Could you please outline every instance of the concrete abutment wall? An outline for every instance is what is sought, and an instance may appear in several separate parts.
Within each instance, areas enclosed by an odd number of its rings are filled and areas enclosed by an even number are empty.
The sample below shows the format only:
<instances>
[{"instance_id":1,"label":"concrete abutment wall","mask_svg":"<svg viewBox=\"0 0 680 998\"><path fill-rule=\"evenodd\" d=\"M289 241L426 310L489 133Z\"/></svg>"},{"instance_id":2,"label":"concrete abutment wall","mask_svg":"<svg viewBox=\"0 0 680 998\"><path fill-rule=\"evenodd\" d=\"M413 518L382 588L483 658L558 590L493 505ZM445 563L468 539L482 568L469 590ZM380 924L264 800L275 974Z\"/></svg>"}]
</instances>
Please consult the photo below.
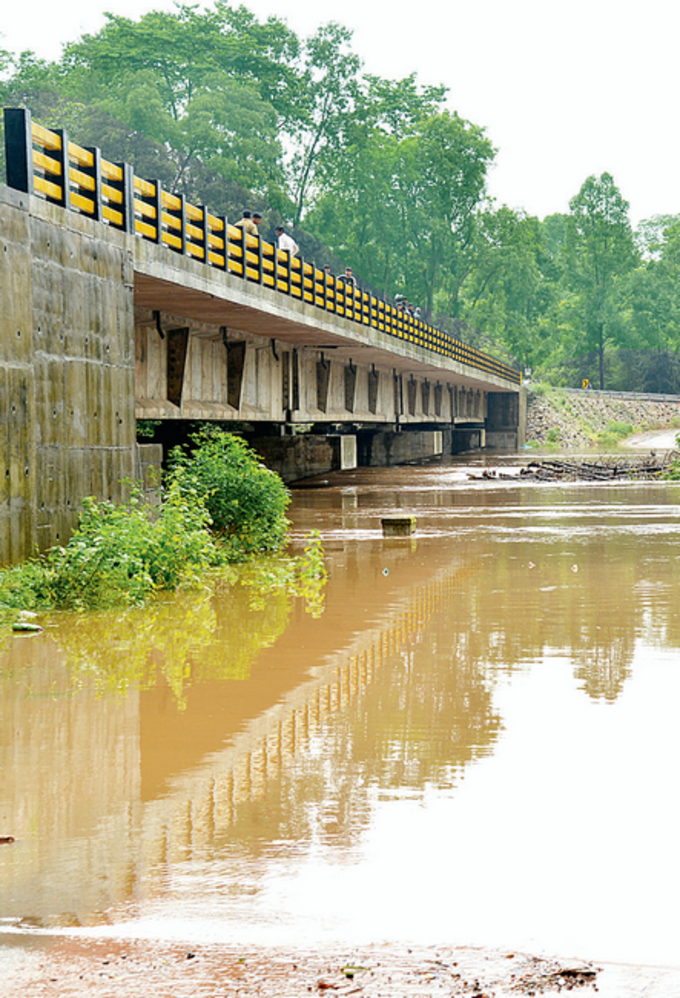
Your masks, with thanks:
<instances>
[{"instance_id":1,"label":"concrete abutment wall","mask_svg":"<svg viewBox=\"0 0 680 998\"><path fill-rule=\"evenodd\" d=\"M526 421L527 405L526 390L523 389L516 393L509 393L489 392L487 398L488 412L486 422L485 447L495 450L518 450L526 441Z\"/></svg>"},{"instance_id":2,"label":"concrete abutment wall","mask_svg":"<svg viewBox=\"0 0 680 998\"><path fill-rule=\"evenodd\" d=\"M14 563L68 539L76 523L81 499L89 495L119 501L126 496L125 480L133 477L136 470L135 425L133 259L127 237L63 210L0 186L0 564Z\"/></svg>"}]
</instances>

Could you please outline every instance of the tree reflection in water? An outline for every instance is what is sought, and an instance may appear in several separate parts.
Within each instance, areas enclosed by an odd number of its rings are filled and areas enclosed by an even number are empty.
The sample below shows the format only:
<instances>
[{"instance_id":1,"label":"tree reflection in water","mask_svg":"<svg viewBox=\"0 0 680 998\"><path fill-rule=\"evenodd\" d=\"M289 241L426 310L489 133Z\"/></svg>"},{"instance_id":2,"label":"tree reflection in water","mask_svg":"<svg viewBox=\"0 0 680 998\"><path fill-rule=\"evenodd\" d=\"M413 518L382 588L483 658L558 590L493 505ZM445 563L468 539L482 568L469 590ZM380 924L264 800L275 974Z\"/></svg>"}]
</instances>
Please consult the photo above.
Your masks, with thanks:
<instances>
[{"instance_id":1,"label":"tree reflection in water","mask_svg":"<svg viewBox=\"0 0 680 998\"><path fill-rule=\"evenodd\" d=\"M180 711L186 707L186 689L193 684L215 679L240 680L248 678L253 660L262 648L270 646L287 627L292 607L292 597L284 590L270 593L268 599L253 606L251 591L235 589L231 600L216 613L213 596L207 593L186 592L159 598L144 608L53 617L46 623L48 635L53 638L67 672L60 667L57 681L61 687L66 680L73 692L90 685L101 695L125 694L131 688L148 690L164 679L172 690Z\"/></svg>"}]
</instances>

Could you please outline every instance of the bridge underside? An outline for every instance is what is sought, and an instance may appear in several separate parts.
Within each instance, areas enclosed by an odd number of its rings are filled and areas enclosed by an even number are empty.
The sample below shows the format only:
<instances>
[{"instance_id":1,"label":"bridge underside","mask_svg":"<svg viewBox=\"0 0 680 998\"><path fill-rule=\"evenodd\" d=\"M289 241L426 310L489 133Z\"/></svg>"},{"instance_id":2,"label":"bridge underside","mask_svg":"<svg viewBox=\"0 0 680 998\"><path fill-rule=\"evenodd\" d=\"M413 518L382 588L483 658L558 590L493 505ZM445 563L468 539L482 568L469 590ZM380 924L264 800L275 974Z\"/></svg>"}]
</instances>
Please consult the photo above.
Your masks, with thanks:
<instances>
[{"instance_id":1,"label":"bridge underside","mask_svg":"<svg viewBox=\"0 0 680 998\"><path fill-rule=\"evenodd\" d=\"M416 425L433 424L444 427L473 422L483 427L488 416L488 396L506 394L517 398L517 385L372 329L235 277L212 271L193 261L137 239L135 247L135 286L136 411L139 419L209 419L244 422Z\"/></svg>"}]
</instances>

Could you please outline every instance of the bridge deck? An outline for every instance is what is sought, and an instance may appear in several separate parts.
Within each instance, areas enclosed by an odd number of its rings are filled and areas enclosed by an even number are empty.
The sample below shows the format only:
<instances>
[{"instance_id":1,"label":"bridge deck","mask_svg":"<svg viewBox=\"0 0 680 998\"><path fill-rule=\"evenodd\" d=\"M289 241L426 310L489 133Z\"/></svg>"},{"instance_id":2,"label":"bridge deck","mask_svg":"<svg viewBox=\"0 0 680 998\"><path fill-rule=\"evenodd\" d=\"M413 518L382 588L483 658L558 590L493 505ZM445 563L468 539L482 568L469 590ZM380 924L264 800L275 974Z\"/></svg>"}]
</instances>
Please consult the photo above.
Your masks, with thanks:
<instances>
[{"instance_id":1,"label":"bridge deck","mask_svg":"<svg viewBox=\"0 0 680 998\"><path fill-rule=\"evenodd\" d=\"M381 300L258 238L176 195L163 190L159 182L136 177L130 165L106 162L98 150L85 149L70 141L64 130L52 131L34 123L27 109L5 109L8 185L138 237L136 302L153 310L163 310L310 347L363 349L369 363L384 362L387 354L394 354L393 366L398 370L443 371L466 375L472 382L515 392L522 379L518 371ZM205 280L187 279L196 265ZM183 266L165 265L170 257L183 260ZM246 295L236 293L234 278ZM211 296L221 304L212 307Z\"/></svg>"},{"instance_id":2,"label":"bridge deck","mask_svg":"<svg viewBox=\"0 0 680 998\"><path fill-rule=\"evenodd\" d=\"M169 252L164 248L137 239L135 246L135 274L134 299L137 306L212 325L286 343L293 347L332 352L333 359L391 368L398 372L462 381L471 386L496 391L517 391L517 385L514 379L432 351L412 341L388 335L368 325L338 316L255 283L246 283L239 277L206 268L197 261Z\"/></svg>"}]
</instances>

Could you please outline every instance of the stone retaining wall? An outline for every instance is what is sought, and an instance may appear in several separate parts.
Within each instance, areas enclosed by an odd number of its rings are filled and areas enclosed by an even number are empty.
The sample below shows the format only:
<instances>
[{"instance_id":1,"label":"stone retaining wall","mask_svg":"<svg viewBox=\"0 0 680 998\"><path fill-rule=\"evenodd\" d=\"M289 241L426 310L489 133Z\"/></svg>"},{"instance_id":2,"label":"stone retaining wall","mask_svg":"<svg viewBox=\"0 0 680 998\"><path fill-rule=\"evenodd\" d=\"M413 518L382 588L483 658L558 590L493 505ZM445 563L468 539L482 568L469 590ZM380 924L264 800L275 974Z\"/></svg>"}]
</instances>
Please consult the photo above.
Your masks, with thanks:
<instances>
[{"instance_id":1,"label":"stone retaining wall","mask_svg":"<svg viewBox=\"0 0 680 998\"><path fill-rule=\"evenodd\" d=\"M556 390L539 395L529 391L527 417L527 442L541 445L555 443L568 448L596 445L598 434L605 432L611 423L629 423L638 432L654 428L680 427L680 403L592 396L586 393L578 395Z\"/></svg>"}]
</instances>

